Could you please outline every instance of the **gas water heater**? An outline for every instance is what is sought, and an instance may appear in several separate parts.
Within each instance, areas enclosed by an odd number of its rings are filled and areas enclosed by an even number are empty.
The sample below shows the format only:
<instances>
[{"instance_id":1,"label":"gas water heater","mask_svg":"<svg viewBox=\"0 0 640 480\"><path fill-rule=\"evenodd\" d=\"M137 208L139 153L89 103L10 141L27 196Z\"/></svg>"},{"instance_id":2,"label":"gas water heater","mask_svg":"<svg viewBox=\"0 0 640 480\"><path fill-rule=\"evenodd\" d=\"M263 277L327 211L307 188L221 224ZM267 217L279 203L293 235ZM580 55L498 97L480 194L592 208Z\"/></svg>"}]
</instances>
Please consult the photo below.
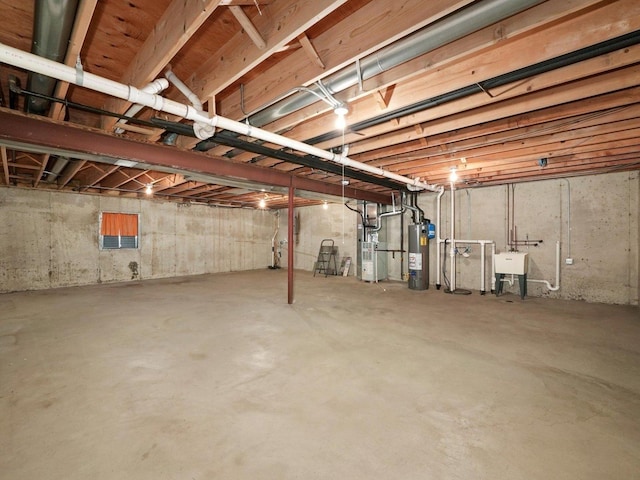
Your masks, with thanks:
<instances>
[{"instance_id":1,"label":"gas water heater","mask_svg":"<svg viewBox=\"0 0 640 480\"><path fill-rule=\"evenodd\" d=\"M408 247L409 289L418 290L425 290L429 288L429 241L431 230L429 221L419 224L409 225L408 230Z\"/></svg>"}]
</instances>

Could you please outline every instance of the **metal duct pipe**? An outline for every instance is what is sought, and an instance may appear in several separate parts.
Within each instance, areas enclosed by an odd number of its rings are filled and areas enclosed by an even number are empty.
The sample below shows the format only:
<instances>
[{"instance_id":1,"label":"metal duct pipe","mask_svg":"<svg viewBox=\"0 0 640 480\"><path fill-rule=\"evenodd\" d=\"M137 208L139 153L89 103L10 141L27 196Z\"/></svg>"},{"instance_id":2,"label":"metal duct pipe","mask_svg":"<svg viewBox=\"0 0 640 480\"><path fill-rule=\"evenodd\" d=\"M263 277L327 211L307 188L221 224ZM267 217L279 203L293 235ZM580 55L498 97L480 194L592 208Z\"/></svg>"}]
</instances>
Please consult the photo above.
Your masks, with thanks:
<instances>
[{"instance_id":1,"label":"metal duct pipe","mask_svg":"<svg viewBox=\"0 0 640 480\"><path fill-rule=\"evenodd\" d=\"M354 64L322 80L323 86L333 95L359 83L444 45L520 12L540 3L544 0L489 0L476 3L439 21L360 60L360 73ZM260 127L316 102L323 94L317 85L313 85L249 117L248 121L252 125Z\"/></svg>"},{"instance_id":2,"label":"metal duct pipe","mask_svg":"<svg viewBox=\"0 0 640 480\"><path fill-rule=\"evenodd\" d=\"M62 157L58 157L53 166L47 175L45 179L45 183L50 183L54 182L69 162L69 158L61 156Z\"/></svg>"},{"instance_id":3,"label":"metal duct pipe","mask_svg":"<svg viewBox=\"0 0 640 480\"><path fill-rule=\"evenodd\" d=\"M378 223L376 227L372 227L370 228L370 232L377 232L381 230L382 226L382 219L391 216L399 215L404 214L405 210L405 205L402 205L402 208L399 210L395 210L395 206L392 211L382 213L378 215L377 222Z\"/></svg>"},{"instance_id":4,"label":"metal duct pipe","mask_svg":"<svg viewBox=\"0 0 640 480\"><path fill-rule=\"evenodd\" d=\"M0 62L45 75L134 103L137 103L208 126L217 127L309 154L329 161L394 180L407 185L410 190L421 190L438 191L438 187L422 181L418 178L412 178L401 175L364 163L353 160L344 155L339 155L320 148L236 121L216 115L210 118L190 105L185 105L155 94L147 93L133 86L120 83L86 72L81 76L77 75L76 69L20 50L0 43Z\"/></svg>"},{"instance_id":5,"label":"metal duct pipe","mask_svg":"<svg viewBox=\"0 0 640 480\"><path fill-rule=\"evenodd\" d=\"M35 2L33 42L31 53L58 62L63 62L65 57L78 5L78 0L41 0ZM27 80L27 90L52 96L57 80L41 74L30 73ZM50 104L48 100L30 96L26 98L25 109L28 112L43 115L47 113Z\"/></svg>"}]
</instances>

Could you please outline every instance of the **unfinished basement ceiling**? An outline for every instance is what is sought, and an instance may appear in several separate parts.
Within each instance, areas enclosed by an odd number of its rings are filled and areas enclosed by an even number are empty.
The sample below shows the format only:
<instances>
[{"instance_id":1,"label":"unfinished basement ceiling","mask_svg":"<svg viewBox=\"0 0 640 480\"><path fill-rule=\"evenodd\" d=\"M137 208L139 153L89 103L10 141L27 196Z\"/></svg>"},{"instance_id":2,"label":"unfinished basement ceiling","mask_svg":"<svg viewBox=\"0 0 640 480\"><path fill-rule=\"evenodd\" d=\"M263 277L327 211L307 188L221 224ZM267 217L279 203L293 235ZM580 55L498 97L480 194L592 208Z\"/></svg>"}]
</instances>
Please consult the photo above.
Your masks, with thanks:
<instances>
[{"instance_id":1,"label":"unfinished basement ceiling","mask_svg":"<svg viewBox=\"0 0 640 480\"><path fill-rule=\"evenodd\" d=\"M602 1L538 0L427 1L350 0L346 1L252 0L195 1L171 0L75 0L36 2L0 0L0 44L40 54L75 67L79 56L83 71L140 89L170 69L194 93L205 111L343 155L354 161L435 186L446 185L451 168L456 167L462 188L640 169L640 3L635 0ZM315 194L296 197L296 206L318 203L318 194L389 201L393 192L407 187L406 183L219 128L209 139L195 138L191 121L145 107L133 116L128 102L85 88L58 82L46 86L23 69L0 63L2 185L143 197L149 184L155 198L234 206L257 206L265 198L270 209L287 206L287 184ZM344 133L335 126L334 107L342 103L348 108ZM172 83L161 95L184 104L193 104ZM126 123L117 123L118 115L133 117ZM57 7L47 12L45 3Z\"/></svg>"}]
</instances>

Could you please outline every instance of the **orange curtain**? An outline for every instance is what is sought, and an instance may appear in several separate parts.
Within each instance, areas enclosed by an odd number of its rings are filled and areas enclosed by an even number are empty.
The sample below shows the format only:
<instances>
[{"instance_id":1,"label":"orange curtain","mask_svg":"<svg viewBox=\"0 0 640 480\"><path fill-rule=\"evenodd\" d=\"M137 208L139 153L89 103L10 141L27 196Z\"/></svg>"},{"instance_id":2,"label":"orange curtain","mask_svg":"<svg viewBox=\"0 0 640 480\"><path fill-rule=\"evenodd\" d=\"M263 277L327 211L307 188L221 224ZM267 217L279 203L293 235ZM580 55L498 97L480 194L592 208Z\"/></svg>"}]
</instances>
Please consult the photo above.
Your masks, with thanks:
<instances>
[{"instance_id":1,"label":"orange curtain","mask_svg":"<svg viewBox=\"0 0 640 480\"><path fill-rule=\"evenodd\" d=\"M138 236L138 214L109 213L102 212L101 235L116 236Z\"/></svg>"}]
</instances>

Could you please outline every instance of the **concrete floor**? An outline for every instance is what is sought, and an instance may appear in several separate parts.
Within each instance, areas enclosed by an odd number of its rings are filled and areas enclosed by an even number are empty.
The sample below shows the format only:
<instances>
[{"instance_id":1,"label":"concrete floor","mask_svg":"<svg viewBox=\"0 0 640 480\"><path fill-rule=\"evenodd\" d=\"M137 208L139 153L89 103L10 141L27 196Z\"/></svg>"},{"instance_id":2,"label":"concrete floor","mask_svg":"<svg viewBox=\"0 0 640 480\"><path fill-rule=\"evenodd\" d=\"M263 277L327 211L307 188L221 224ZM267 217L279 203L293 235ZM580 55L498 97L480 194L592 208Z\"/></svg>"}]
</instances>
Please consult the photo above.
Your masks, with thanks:
<instances>
[{"instance_id":1,"label":"concrete floor","mask_svg":"<svg viewBox=\"0 0 640 480\"><path fill-rule=\"evenodd\" d=\"M534 298L446 295L441 291L415 292L398 283L367 284L340 277L314 277L308 272L296 272L296 304L286 306L286 271L250 272L0 295L0 479L25 479L357 479L640 479L640 320L638 307L607 306Z\"/></svg>"}]
</instances>

